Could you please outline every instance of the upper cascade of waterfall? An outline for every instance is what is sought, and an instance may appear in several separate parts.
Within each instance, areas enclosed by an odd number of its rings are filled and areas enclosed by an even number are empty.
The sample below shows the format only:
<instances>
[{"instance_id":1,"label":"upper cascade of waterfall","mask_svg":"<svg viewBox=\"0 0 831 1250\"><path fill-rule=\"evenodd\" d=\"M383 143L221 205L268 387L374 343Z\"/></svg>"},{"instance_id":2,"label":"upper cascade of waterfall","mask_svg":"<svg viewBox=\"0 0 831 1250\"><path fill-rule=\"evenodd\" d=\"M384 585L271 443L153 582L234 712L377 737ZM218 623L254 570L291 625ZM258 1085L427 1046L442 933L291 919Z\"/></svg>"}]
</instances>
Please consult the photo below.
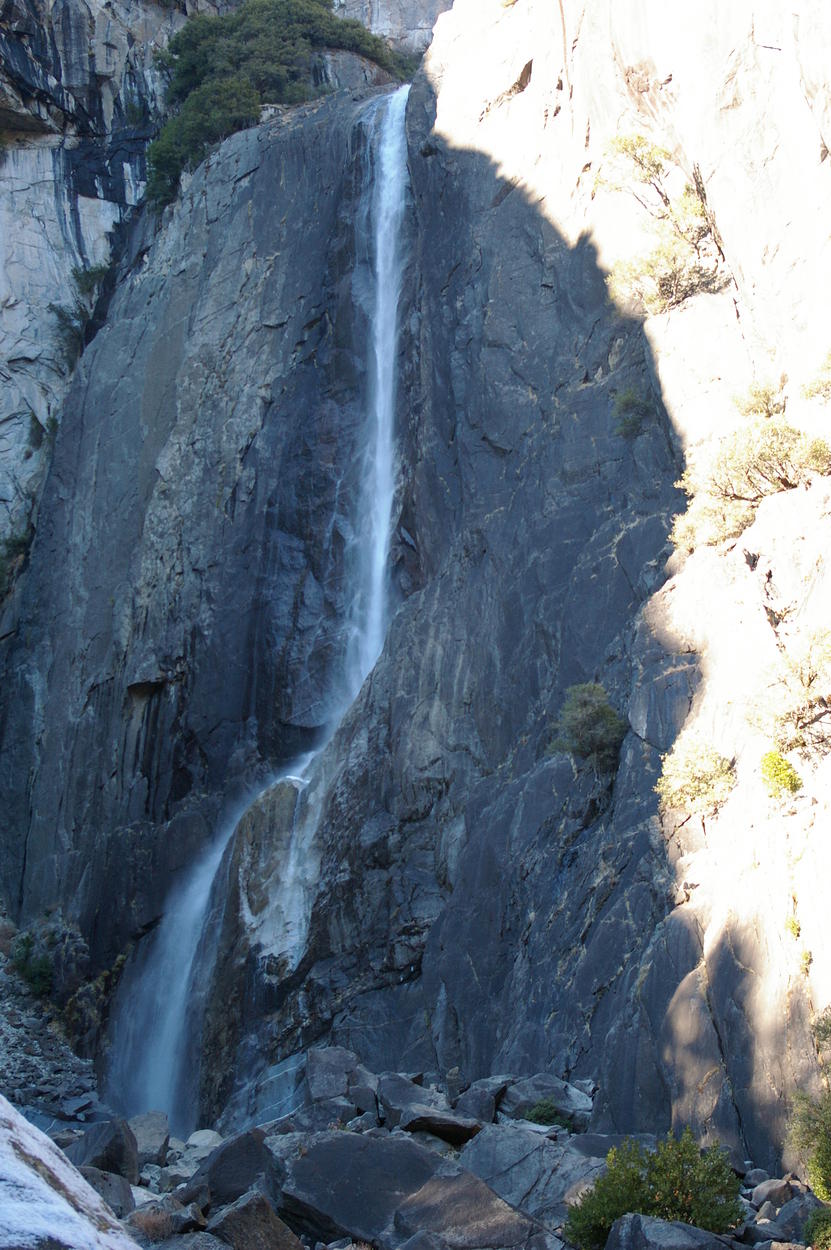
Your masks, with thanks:
<instances>
[{"instance_id":1,"label":"upper cascade of waterfall","mask_svg":"<svg viewBox=\"0 0 831 1250\"><path fill-rule=\"evenodd\" d=\"M350 522L351 539L344 563L350 587L345 624L347 636L341 672L332 673L329 722L322 742L328 741L382 651L388 616L387 569L395 485L394 438L399 307L405 258L401 239L408 184L405 120L408 85L371 102L359 119L367 134L362 187L355 225L355 256L369 274L366 314L368 318L366 410L359 455L358 489ZM171 892L161 924L124 973L115 1004L109 1084L112 1098L132 1114L154 1108L166 1109L178 1132L192 1126L197 1106L198 1043L204 999L211 978L227 888L227 850L245 809L236 811L186 879ZM273 901L287 953L302 947L308 918L308 899L316 880L317 864L312 847L317 813L312 808L303 823L288 831L278 898ZM252 805L279 780L304 785L315 751L288 764L249 800Z\"/></svg>"}]
</instances>

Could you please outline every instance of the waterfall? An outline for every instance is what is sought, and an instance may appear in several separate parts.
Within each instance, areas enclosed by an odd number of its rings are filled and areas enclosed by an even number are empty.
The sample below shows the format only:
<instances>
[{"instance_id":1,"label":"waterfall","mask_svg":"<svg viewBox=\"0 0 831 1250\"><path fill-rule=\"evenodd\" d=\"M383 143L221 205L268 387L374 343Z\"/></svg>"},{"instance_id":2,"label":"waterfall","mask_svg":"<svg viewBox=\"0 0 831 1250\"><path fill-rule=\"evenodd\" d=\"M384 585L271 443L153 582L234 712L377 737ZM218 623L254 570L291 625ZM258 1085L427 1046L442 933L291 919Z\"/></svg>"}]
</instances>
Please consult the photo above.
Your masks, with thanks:
<instances>
[{"instance_id":1,"label":"waterfall","mask_svg":"<svg viewBox=\"0 0 831 1250\"><path fill-rule=\"evenodd\" d=\"M346 614L347 639L342 672L332 675L332 714L322 741L328 741L381 653L387 622L387 569L394 490L394 429L398 311L404 263L401 232L408 183L404 121L408 86L369 104L361 120L370 133L363 189L356 224L356 256L364 258L369 274L365 303L369 323L367 416L348 570L351 595ZM160 925L124 971L114 1003L107 1093L129 1115L152 1109L166 1110L175 1132L182 1134L194 1127L197 1063L190 1040L199 1035L203 1003L215 958L225 890L224 857L242 813L257 794L222 823L214 842L182 885L170 893ZM303 899L293 897L309 879L308 848L311 821L306 821L290 842L280 893L295 945L302 928ZM322 746L272 777L259 794L279 780L291 779L303 786Z\"/></svg>"}]
</instances>

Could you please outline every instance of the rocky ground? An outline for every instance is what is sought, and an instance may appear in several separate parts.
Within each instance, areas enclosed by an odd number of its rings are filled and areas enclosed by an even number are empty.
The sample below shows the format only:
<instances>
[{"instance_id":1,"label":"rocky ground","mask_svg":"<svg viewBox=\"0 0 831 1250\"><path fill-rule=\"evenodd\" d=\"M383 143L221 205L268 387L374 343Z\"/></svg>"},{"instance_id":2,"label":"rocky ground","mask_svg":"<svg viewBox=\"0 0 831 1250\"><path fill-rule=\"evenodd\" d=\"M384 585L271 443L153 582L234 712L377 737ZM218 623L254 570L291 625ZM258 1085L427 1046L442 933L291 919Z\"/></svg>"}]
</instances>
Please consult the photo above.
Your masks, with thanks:
<instances>
[{"instance_id":1,"label":"rocky ground","mask_svg":"<svg viewBox=\"0 0 831 1250\"><path fill-rule=\"evenodd\" d=\"M91 1099L75 1095L73 1122L65 1091L90 1085L88 1066L71 1056L48 1014L4 969L3 1082L16 1081L30 1113L34 1105L61 1107L44 1136L0 1098L5 1160L0 1159L0 1247L164 1247L170 1250L326 1250L367 1243L382 1250L494 1250L560 1250L567 1208L603 1170L605 1156L621 1137L587 1132L594 1088L589 1081L573 1085L546 1073L530 1077L492 1076L460 1089L457 1072L448 1074L447 1089L423 1084L419 1074L371 1073L344 1047L311 1049L298 1069L296 1109L292 1115L256 1124L226 1137L211 1129L196 1130L185 1142L171 1136L165 1114L152 1111L125 1121ZM609 1245L678 1250L739 1250L763 1244L771 1250L800 1242L806 1218L819 1202L794 1175L772 1178L746 1161L743 1180L744 1221L729 1237L641 1216L624 1216L613 1228Z\"/></svg>"}]
</instances>

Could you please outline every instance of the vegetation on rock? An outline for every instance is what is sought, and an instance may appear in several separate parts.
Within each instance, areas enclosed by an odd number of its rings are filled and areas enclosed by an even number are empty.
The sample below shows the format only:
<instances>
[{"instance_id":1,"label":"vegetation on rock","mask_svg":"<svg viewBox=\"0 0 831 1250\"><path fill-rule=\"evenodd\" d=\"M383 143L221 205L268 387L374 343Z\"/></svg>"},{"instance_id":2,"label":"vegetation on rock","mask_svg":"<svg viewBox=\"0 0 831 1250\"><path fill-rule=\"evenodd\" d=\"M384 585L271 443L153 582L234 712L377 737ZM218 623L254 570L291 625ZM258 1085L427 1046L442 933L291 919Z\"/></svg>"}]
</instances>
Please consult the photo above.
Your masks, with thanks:
<instances>
[{"instance_id":1,"label":"vegetation on rock","mask_svg":"<svg viewBox=\"0 0 831 1250\"><path fill-rule=\"evenodd\" d=\"M792 764L778 750L772 750L765 753L761 761L761 767L762 775L769 793L773 797L779 797L786 793L794 794L802 788L802 780Z\"/></svg>"},{"instance_id":2,"label":"vegetation on rock","mask_svg":"<svg viewBox=\"0 0 831 1250\"><path fill-rule=\"evenodd\" d=\"M53 975L52 961L46 953L36 953L33 935L28 933L19 934L12 947L11 954L12 966L38 996L45 997L51 992Z\"/></svg>"},{"instance_id":3,"label":"vegetation on rock","mask_svg":"<svg viewBox=\"0 0 831 1250\"><path fill-rule=\"evenodd\" d=\"M815 1209L809 1216L803 1228L802 1237L803 1242L815 1250L831 1250L831 1209Z\"/></svg>"},{"instance_id":4,"label":"vegetation on rock","mask_svg":"<svg viewBox=\"0 0 831 1250\"><path fill-rule=\"evenodd\" d=\"M706 463L692 463L678 483L690 500L687 512L676 517L670 538L678 550L692 551L701 544L712 545L739 534L752 522L757 506L766 496L797 487L812 473L831 474L831 448L824 439L811 439L779 417L758 417L733 431L722 441ZM765 402L764 397L757 397L757 403Z\"/></svg>"},{"instance_id":5,"label":"vegetation on rock","mask_svg":"<svg viewBox=\"0 0 831 1250\"><path fill-rule=\"evenodd\" d=\"M583 683L569 687L556 725L556 735L551 745L553 751L566 751L589 761L599 771L610 771L616 767L618 756L627 728L627 723L611 705L604 687L596 683Z\"/></svg>"},{"instance_id":6,"label":"vegetation on rock","mask_svg":"<svg viewBox=\"0 0 831 1250\"><path fill-rule=\"evenodd\" d=\"M628 1139L607 1154L607 1170L570 1209L564 1230L565 1238L581 1250L602 1250L614 1221L626 1213L639 1213L664 1219L682 1221L713 1232L724 1232L741 1221L741 1210L738 1203L739 1181L731 1169L725 1150L715 1145L701 1152L687 1127L679 1139L670 1136L658 1143L654 1153L638 1142Z\"/></svg>"},{"instance_id":7,"label":"vegetation on rock","mask_svg":"<svg viewBox=\"0 0 831 1250\"><path fill-rule=\"evenodd\" d=\"M790 1147L798 1153L805 1163L808 1181L815 1194L823 1201L831 1201L831 1091L825 1089L816 1099L803 1092L795 1094L789 1128L788 1139Z\"/></svg>"},{"instance_id":8,"label":"vegetation on rock","mask_svg":"<svg viewBox=\"0 0 831 1250\"><path fill-rule=\"evenodd\" d=\"M695 293L720 290L724 283L719 270L719 260L702 198L692 186L686 185L681 194L674 197L670 194L671 155L668 151L651 143L641 134L616 138L610 147L608 172L598 181L618 191L629 191L655 222L656 244L650 251L630 261L622 261L614 266L607 280L610 295L619 304L633 303L647 313L660 313L679 305Z\"/></svg>"},{"instance_id":9,"label":"vegetation on rock","mask_svg":"<svg viewBox=\"0 0 831 1250\"><path fill-rule=\"evenodd\" d=\"M755 704L750 710L750 721L773 738L780 753L797 750L807 753L813 750L825 752L831 739L831 630L822 629L813 631L784 650L772 671L765 674Z\"/></svg>"},{"instance_id":10,"label":"vegetation on rock","mask_svg":"<svg viewBox=\"0 0 831 1250\"><path fill-rule=\"evenodd\" d=\"M818 398L825 402L831 399L831 353L829 353L815 377L802 388L802 393L805 398Z\"/></svg>"},{"instance_id":11,"label":"vegetation on rock","mask_svg":"<svg viewBox=\"0 0 831 1250\"><path fill-rule=\"evenodd\" d=\"M690 815L707 815L715 812L726 800L737 781L733 762L720 754L703 738L693 733L686 733L679 736L670 752L663 757L662 772L654 790L659 794L661 811L681 809Z\"/></svg>"},{"instance_id":12,"label":"vegetation on rock","mask_svg":"<svg viewBox=\"0 0 831 1250\"><path fill-rule=\"evenodd\" d=\"M613 403L613 413L616 419L615 432L624 438L635 438L644 428L656 415L655 405L650 396L644 393L636 391L633 387L628 387L617 394Z\"/></svg>"},{"instance_id":13,"label":"vegetation on rock","mask_svg":"<svg viewBox=\"0 0 831 1250\"><path fill-rule=\"evenodd\" d=\"M258 121L263 103L298 103L316 94L311 83L312 56L317 48L345 49L369 58L394 75L403 78L412 66L357 21L340 19L332 11L332 0L247 0L237 9L222 16L196 15L173 38L158 59L169 75L168 103L176 110L148 149L148 200L160 205L174 198L182 170L199 164L212 144Z\"/></svg>"}]
</instances>

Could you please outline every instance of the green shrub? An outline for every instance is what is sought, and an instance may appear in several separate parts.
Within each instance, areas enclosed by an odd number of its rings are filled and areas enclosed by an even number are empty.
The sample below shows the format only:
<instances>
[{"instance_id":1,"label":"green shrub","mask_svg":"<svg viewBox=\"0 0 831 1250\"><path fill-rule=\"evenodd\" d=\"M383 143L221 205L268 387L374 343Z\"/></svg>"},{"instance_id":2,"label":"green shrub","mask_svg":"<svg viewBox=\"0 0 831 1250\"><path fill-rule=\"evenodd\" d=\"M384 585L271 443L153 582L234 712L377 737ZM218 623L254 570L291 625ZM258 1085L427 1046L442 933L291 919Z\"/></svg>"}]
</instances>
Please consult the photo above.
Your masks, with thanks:
<instances>
[{"instance_id":1,"label":"green shrub","mask_svg":"<svg viewBox=\"0 0 831 1250\"><path fill-rule=\"evenodd\" d=\"M668 1220L682 1221L713 1232L724 1232L741 1221L741 1210L738 1203L739 1181L731 1169L725 1150L716 1146L700 1151L687 1127L679 1139L670 1136L658 1143L654 1153L629 1138L607 1155L607 1170L570 1209L564 1229L566 1239L581 1250L602 1250L615 1220L627 1213L640 1213Z\"/></svg>"},{"instance_id":2,"label":"green shrub","mask_svg":"<svg viewBox=\"0 0 831 1250\"><path fill-rule=\"evenodd\" d=\"M811 1247L815 1250L831 1250L831 1210L826 1208L813 1210L804 1225L801 1239L806 1245Z\"/></svg>"},{"instance_id":3,"label":"green shrub","mask_svg":"<svg viewBox=\"0 0 831 1250\"><path fill-rule=\"evenodd\" d=\"M671 751L663 757L662 772L654 790L659 794L661 811L680 809L691 815L707 815L716 811L726 800L737 781L733 762L715 751L704 739L695 734L682 734L677 740Z\"/></svg>"},{"instance_id":4,"label":"green shrub","mask_svg":"<svg viewBox=\"0 0 831 1250\"><path fill-rule=\"evenodd\" d=\"M238 8L222 16L197 15L188 20L157 59L169 75L168 103L177 110L148 149L148 199L160 205L175 197L181 171L199 164L210 146L234 132L258 122L262 103L297 103L313 95L311 70L315 50L327 47L350 50L370 59L401 78L413 67L357 21L339 19L332 11L332 0L247 0Z\"/></svg>"},{"instance_id":5,"label":"green shrub","mask_svg":"<svg viewBox=\"0 0 831 1250\"><path fill-rule=\"evenodd\" d=\"M53 974L52 962L47 953L35 953L33 936L27 932L19 935L12 946L11 955L12 966L38 996L44 997L51 993Z\"/></svg>"},{"instance_id":6,"label":"green shrub","mask_svg":"<svg viewBox=\"0 0 831 1250\"><path fill-rule=\"evenodd\" d=\"M611 705L604 687L596 683L583 683L569 687L556 725L556 736L551 745L552 750L563 750L588 760L600 771L609 771L615 768L628 724Z\"/></svg>"},{"instance_id":7,"label":"green shrub","mask_svg":"<svg viewBox=\"0 0 831 1250\"><path fill-rule=\"evenodd\" d=\"M48 308L55 318L58 337L66 365L71 369L81 353L86 326L90 318L90 312L80 298L76 297L70 305L49 304Z\"/></svg>"},{"instance_id":8,"label":"green shrub","mask_svg":"<svg viewBox=\"0 0 831 1250\"><path fill-rule=\"evenodd\" d=\"M572 1118L566 1113L558 1109L556 1105L551 1099L543 1098L523 1113L523 1118L537 1124L546 1125L558 1124L570 1130L573 1126Z\"/></svg>"},{"instance_id":9,"label":"green shrub","mask_svg":"<svg viewBox=\"0 0 831 1250\"><path fill-rule=\"evenodd\" d=\"M110 265L103 263L85 268L73 268L72 273L73 279L81 296L85 298L93 294L109 272Z\"/></svg>"},{"instance_id":10,"label":"green shrub","mask_svg":"<svg viewBox=\"0 0 831 1250\"><path fill-rule=\"evenodd\" d=\"M794 939L798 939L801 933L801 926L798 918L794 915L789 915L786 920L786 928L789 933Z\"/></svg>"},{"instance_id":11,"label":"green shrub","mask_svg":"<svg viewBox=\"0 0 831 1250\"><path fill-rule=\"evenodd\" d=\"M795 769L787 759L777 750L770 750L762 757L761 764L762 775L769 793L773 797L778 797L785 793L794 794L802 788L802 781Z\"/></svg>"},{"instance_id":12,"label":"green shrub","mask_svg":"<svg viewBox=\"0 0 831 1250\"><path fill-rule=\"evenodd\" d=\"M631 386L616 394L613 404L613 413L616 419L615 432L622 437L632 438L640 434L647 423L655 418L656 412L654 403L647 394L638 392Z\"/></svg>"},{"instance_id":13,"label":"green shrub","mask_svg":"<svg viewBox=\"0 0 831 1250\"><path fill-rule=\"evenodd\" d=\"M816 1196L824 1201L831 1201L831 1091L825 1090L817 1099L801 1092L795 1094L787 1139L790 1147L798 1153L805 1164L808 1181Z\"/></svg>"}]
</instances>

